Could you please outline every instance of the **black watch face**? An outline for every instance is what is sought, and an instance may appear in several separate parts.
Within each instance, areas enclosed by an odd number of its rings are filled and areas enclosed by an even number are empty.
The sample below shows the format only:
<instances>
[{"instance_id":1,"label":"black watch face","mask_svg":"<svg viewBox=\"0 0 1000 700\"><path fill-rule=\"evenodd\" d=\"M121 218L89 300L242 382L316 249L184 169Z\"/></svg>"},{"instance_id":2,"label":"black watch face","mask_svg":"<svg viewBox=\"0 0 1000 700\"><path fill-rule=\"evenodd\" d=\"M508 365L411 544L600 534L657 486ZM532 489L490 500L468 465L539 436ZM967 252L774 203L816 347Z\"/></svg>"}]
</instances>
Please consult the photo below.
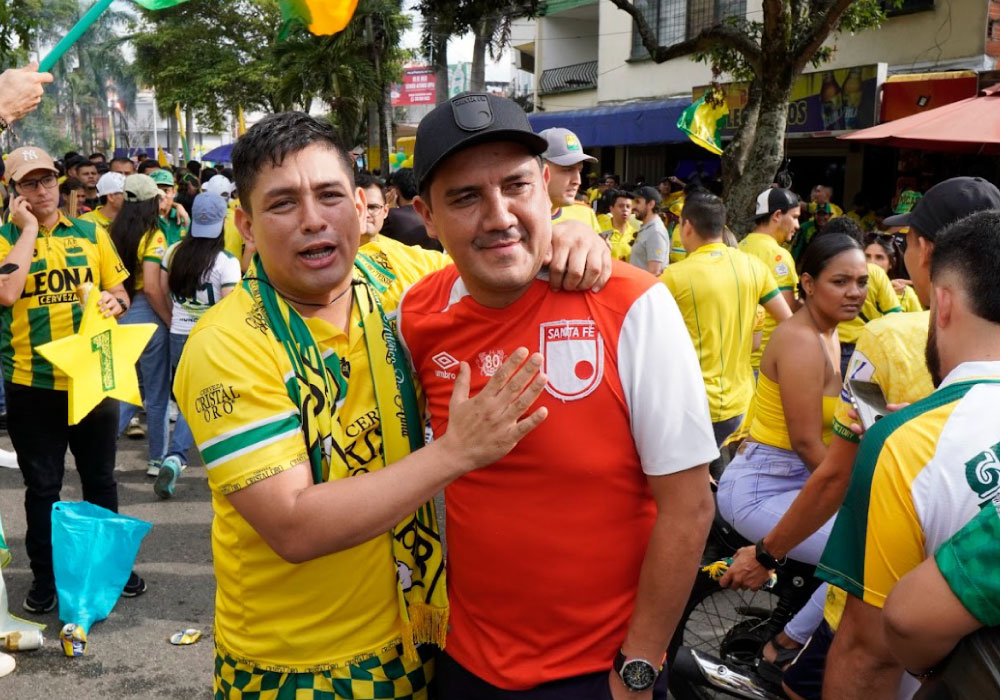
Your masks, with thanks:
<instances>
[{"instance_id":1,"label":"black watch face","mask_svg":"<svg viewBox=\"0 0 1000 700\"><path fill-rule=\"evenodd\" d=\"M626 687L633 691L643 691L652 687L656 679L656 670L653 666L646 662L641 660L635 660L627 662L623 667L620 674Z\"/></svg>"}]
</instances>

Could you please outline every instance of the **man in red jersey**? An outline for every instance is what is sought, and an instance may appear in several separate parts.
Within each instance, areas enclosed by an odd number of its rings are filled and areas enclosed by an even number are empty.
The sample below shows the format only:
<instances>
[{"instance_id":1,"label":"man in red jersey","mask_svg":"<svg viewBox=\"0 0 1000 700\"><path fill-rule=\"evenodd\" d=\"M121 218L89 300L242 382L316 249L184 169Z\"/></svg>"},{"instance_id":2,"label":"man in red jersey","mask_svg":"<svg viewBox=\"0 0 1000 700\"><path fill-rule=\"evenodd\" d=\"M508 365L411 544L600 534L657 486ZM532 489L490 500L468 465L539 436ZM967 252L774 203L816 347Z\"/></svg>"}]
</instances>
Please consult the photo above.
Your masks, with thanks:
<instances>
[{"instance_id":1,"label":"man in red jersey","mask_svg":"<svg viewBox=\"0 0 1000 700\"><path fill-rule=\"evenodd\" d=\"M472 390L477 391L519 346L543 353L547 387L537 403L548 409L548 419L509 455L485 470L459 478L446 491L451 628L437 669L442 700L488 700L515 697L534 700L650 699L666 697L665 650L688 597L713 513L707 465L717 454L699 365L679 311L666 288L646 272L616 262L608 285L598 293L553 293L545 280L550 226L547 170L539 157L547 143L531 133L526 116L514 102L492 95L462 94L436 108L420 123L414 161L421 193L415 204L432 236L440 239L456 264L425 278L406 293L400 307L399 331L425 391L430 424L435 437L447 430L450 395L462 362L471 366Z\"/></svg>"}]
</instances>

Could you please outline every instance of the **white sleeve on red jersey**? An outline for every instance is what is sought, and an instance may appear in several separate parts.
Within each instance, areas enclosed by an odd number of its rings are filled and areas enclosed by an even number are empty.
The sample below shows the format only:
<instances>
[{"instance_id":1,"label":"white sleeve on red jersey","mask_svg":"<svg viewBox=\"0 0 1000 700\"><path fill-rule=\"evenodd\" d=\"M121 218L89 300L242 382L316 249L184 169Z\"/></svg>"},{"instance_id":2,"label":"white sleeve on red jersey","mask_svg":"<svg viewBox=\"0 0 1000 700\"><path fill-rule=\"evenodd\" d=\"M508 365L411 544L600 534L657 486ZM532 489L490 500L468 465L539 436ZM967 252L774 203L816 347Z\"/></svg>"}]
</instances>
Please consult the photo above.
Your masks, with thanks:
<instances>
[{"instance_id":1,"label":"white sleeve on red jersey","mask_svg":"<svg viewBox=\"0 0 1000 700\"><path fill-rule=\"evenodd\" d=\"M618 343L618 370L630 416L632 434L645 474L653 476L666 475L710 462L719 456L710 417L702 372L689 335L676 303L664 284L655 284L634 302L625 317Z\"/></svg>"}]
</instances>

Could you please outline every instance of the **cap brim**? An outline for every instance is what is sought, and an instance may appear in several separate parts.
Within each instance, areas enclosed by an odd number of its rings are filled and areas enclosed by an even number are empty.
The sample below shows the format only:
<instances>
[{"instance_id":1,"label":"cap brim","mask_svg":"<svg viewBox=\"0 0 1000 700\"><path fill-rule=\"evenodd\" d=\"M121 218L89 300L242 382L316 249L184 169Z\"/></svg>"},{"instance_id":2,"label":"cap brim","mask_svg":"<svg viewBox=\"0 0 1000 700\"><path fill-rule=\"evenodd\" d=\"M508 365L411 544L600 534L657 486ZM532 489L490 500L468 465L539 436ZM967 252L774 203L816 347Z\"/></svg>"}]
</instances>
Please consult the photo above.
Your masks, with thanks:
<instances>
[{"instance_id":1,"label":"cap brim","mask_svg":"<svg viewBox=\"0 0 1000 700\"><path fill-rule=\"evenodd\" d=\"M217 238L222 234L224 227L224 221L217 224L200 224L192 222L190 230L190 236L198 238Z\"/></svg>"},{"instance_id":2,"label":"cap brim","mask_svg":"<svg viewBox=\"0 0 1000 700\"><path fill-rule=\"evenodd\" d=\"M567 154L551 158L546 157L544 153L541 154L544 159L560 166L570 166L582 162L598 162L598 159L592 156L585 154Z\"/></svg>"},{"instance_id":3,"label":"cap brim","mask_svg":"<svg viewBox=\"0 0 1000 700\"><path fill-rule=\"evenodd\" d=\"M422 189L427 181L439 165L452 155L466 148L484 143L497 142L515 142L524 145L534 155L539 156L543 154L548 147L547 141L533 132L515 129L495 130L473 134L450 147L438 156L424 171L418 183L418 187Z\"/></svg>"},{"instance_id":4,"label":"cap brim","mask_svg":"<svg viewBox=\"0 0 1000 700\"><path fill-rule=\"evenodd\" d=\"M883 219L883 225L891 227L904 227L909 226L912 218L912 212L908 212L910 213L894 215Z\"/></svg>"}]
</instances>

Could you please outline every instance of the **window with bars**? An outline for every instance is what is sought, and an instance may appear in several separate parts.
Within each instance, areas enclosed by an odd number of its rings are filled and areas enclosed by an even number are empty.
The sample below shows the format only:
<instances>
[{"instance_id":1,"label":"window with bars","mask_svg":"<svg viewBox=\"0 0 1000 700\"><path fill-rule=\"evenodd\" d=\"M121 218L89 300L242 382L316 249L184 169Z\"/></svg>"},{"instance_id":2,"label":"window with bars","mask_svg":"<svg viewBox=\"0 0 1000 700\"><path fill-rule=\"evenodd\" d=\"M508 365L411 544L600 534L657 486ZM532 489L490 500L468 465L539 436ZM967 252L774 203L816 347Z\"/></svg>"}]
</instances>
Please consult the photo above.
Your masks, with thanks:
<instances>
[{"instance_id":1,"label":"window with bars","mask_svg":"<svg viewBox=\"0 0 1000 700\"><path fill-rule=\"evenodd\" d=\"M746 17L746 0L634 0L636 5L645 17L650 27L655 31L658 42L661 46L669 46L694 37L703 30L716 25L731 17ZM632 59L646 58L649 54L643 45L637 29L633 22Z\"/></svg>"}]
</instances>

